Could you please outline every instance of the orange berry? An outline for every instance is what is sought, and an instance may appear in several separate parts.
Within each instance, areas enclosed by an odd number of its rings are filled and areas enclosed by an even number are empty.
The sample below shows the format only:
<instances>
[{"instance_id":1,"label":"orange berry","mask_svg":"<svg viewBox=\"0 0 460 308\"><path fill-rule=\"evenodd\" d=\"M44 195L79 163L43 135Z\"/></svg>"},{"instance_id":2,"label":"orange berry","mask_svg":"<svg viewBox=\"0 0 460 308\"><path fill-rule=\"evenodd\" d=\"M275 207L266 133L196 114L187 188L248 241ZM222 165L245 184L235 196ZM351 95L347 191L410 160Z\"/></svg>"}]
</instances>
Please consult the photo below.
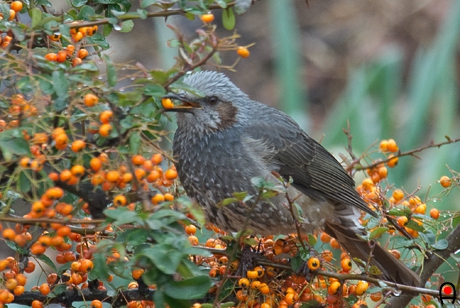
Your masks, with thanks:
<instances>
[{"instance_id":1,"label":"orange berry","mask_svg":"<svg viewBox=\"0 0 460 308\"><path fill-rule=\"evenodd\" d=\"M75 50L75 46L73 45L69 45L64 49L66 52L68 57L72 57L73 54Z\"/></svg>"},{"instance_id":2,"label":"orange berry","mask_svg":"<svg viewBox=\"0 0 460 308\"><path fill-rule=\"evenodd\" d=\"M71 148L71 150L76 153L81 151L82 150L86 147L86 145L85 141L81 140L76 140L72 143Z\"/></svg>"},{"instance_id":3,"label":"orange berry","mask_svg":"<svg viewBox=\"0 0 460 308\"><path fill-rule=\"evenodd\" d=\"M333 259L333 253L329 250L323 250L323 252L321 254L322 259L323 259L328 262L331 262Z\"/></svg>"},{"instance_id":4,"label":"orange berry","mask_svg":"<svg viewBox=\"0 0 460 308\"><path fill-rule=\"evenodd\" d=\"M157 153L152 156L151 160L154 165L158 165L162 162L163 158L163 156L162 155Z\"/></svg>"},{"instance_id":5,"label":"orange berry","mask_svg":"<svg viewBox=\"0 0 460 308\"><path fill-rule=\"evenodd\" d=\"M419 205L415 208L414 213L420 214L424 215L426 213L426 209L427 207L425 203L423 203Z\"/></svg>"},{"instance_id":6,"label":"orange berry","mask_svg":"<svg viewBox=\"0 0 460 308\"><path fill-rule=\"evenodd\" d=\"M70 227L66 226L62 226L58 229L57 230L57 235L62 236L60 237L65 237L70 235L71 231Z\"/></svg>"},{"instance_id":7,"label":"orange berry","mask_svg":"<svg viewBox=\"0 0 460 308\"><path fill-rule=\"evenodd\" d=\"M452 182L452 180L447 176L442 176L439 181L439 183L440 183L442 187L446 188L450 186L451 186Z\"/></svg>"},{"instance_id":8,"label":"orange berry","mask_svg":"<svg viewBox=\"0 0 460 308\"><path fill-rule=\"evenodd\" d=\"M188 235L192 235L196 234L197 229L196 226L195 226L191 224L187 226L186 225L185 231Z\"/></svg>"},{"instance_id":9,"label":"orange berry","mask_svg":"<svg viewBox=\"0 0 460 308\"><path fill-rule=\"evenodd\" d=\"M401 216L397 218L397 222L399 226L400 225L402 227L403 227L407 224L408 220L409 219L405 216Z\"/></svg>"},{"instance_id":10,"label":"orange berry","mask_svg":"<svg viewBox=\"0 0 460 308\"><path fill-rule=\"evenodd\" d=\"M135 170L135 175L138 180L141 180L145 178L146 176L146 171L144 169L138 168L136 169Z\"/></svg>"},{"instance_id":11,"label":"orange berry","mask_svg":"<svg viewBox=\"0 0 460 308\"><path fill-rule=\"evenodd\" d=\"M63 170L60 174L59 177L62 182L68 182L70 179L72 175L71 171L66 169L67 170Z\"/></svg>"},{"instance_id":12,"label":"orange berry","mask_svg":"<svg viewBox=\"0 0 460 308\"><path fill-rule=\"evenodd\" d=\"M377 293L372 293L370 296L371 300L375 302L377 302L381 300L382 298L382 293L380 292L375 292Z\"/></svg>"},{"instance_id":13,"label":"orange berry","mask_svg":"<svg viewBox=\"0 0 460 308\"><path fill-rule=\"evenodd\" d=\"M59 187L52 187L47 190L44 195L48 198L52 200L56 200L62 198L64 195L64 190Z\"/></svg>"},{"instance_id":14,"label":"orange berry","mask_svg":"<svg viewBox=\"0 0 460 308\"><path fill-rule=\"evenodd\" d=\"M155 205L156 205L160 203L165 201L164 195L159 193L155 195L151 198L151 202Z\"/></svg>"},{"instance_id":15,"label":"orange berry","mask_svg":"<svg viewBox=\"0 0 460 308\"><path fill-rule=\"evenodd\" d=\"M342 258L341 264L342 270L345 272L349 272L352 268L352 263L350 259L348 258L344 258L343 260Z\"/></svg>"},{"instance_id":16,"label":"orange berry","mask_svg":"<svg viewBox=\"0 0 460 308\"><path fill-rule=\"evenodd\" d=\"M122 206L126 205L127 201L126 197L123 195L118 195L114 198L113 202L114 206L119 207L117 206Z\"/></svg>"},{"instance_id":17,"label":"orange berry","mask_svg":"<svg viewBox=\"0 0 460 308\"><path fill-rule=\"evenodd\" d=\"M112 119L113 115L113 112L110 110L105 110L101 112L99 117L100 121L104 124L108 124Z\"/></svg>"},{"instance_id":18,"label":"orange berry","mask_svg":"<svg viewBox=\"0 0 460 308\"><path fill-rule=\"evenodd\" d=\"M44 307L42 302L38 300L33 300L31 306L33 308L42 308Z\"/></svg>"},{"instance_id":19,"label":"orange berry","mask_svg":"<svg viewBox=\"0 0 460 308\"><path fill-rule=\"evenodd\" d=\"M91 304L90 308L102 308L103 306L102 302L99 300L93 300L91 303Z\"/></svg>"},{"instance_id":20,"label":"orange berry","mask_svg":"<svg viewBox=\"0 0 460 308\"><path fill-rule=\"evenodd\" d=\"M15 296L19 296L23 294L25 290L24 286L19 285L15 287L13 291L13 292Z\"/></svg>"},{"instance_id":21,"label":"orange berry","mask_svg":"<svg viewBox=\"0 0 460 308\"><path fill-rule=\"evenodd\" d=\"M144 273L144 269L134 269L132 272L132 278L135 280L139 280L143 273Z\"/></svg>"},{"instance_id":22,"label":"orange berry","mask_svg":"<svg viewBox=\"0 0 460 308\"><path fill-rule=\"evenodd\" d=\"M67 57L67 53L64 51L62 50L57 53L57 62L62 63L66 61Z\"/></svg>"},{"instance_id":23,"label":"orange berry","mask_svg":"<svg viewBox=\"0 0 460 308\"><path fill-rule=\"evenodd\" d=\"M53 33L52 35L48 35L48 38L53 41L59 41L61 37L61 34L59 33Z\"/></svg>"},{"instance_id":24,"label":"orange berry","mask_svg":"<svg viewBox=\"0 0 460 308\"><path fill-rule=\"evenodd\" d=\"M336 281L335 281L331 283L328 288L328 294L333 295L335 295L338 291L341 285L340 282Z\"/></svg>"},{"instance_id":25,"label":"orange berry","mask_svg":"<svg viewBox=\"0 0 460 308\"><path fill-rule=\"evenodd\" d=\"M72 67L74 67L82 64L82 59L77 57L73 59L72 62Z\"/></svg>"},{"instance_id":26,"label":"orange berry","mask_svg":"<svg viewBox=\"0 0 460 308\"><path fill-rule=\"evenodd\" d=\"M379 148L381 152L387 152L388 150L388 140L382 140L379 145Z\"/></svg>"},{"instance_id":27,"label":"orange berry","mask_svg":"<svg viewBox=\"0 0 460 308\"><path fill-rule=\"evenodd\" d=\"M10 15L8 20L10 20L10 21L14 19L16 15L16 12L14 10L10 9L9 12L10 10Z\"/></svg>"},{"instance_id":28,"label":"orange berry","mask_svg":"<svg viewBox=\"0 0 460 308\"><path fill-rule=\"evenodd\" d=\"M12 229L10 228L6 228L8 229L4 229L2 233L3 238L11 241L14 240L15 236L16 236L16 232Z\"/></svg>"},{"instance_id":29,"label":"orange berry","mask_svg":"<svg viewBox=\"0 0 460 308\"><path fill-rule=\"evenodd\" d=\"M390 155L388 156L389 160L387 163L387 166L391 168L395 167L397 164L399 159L393 155Z\"/></svg>"},{"instance_id":30,"label":"orange berry","mask_svg":"<svg viewBox=\"0 0 460 308\"><path fill-rule=\"evenodd\" d=\"M172 180L176 179L178 175L176 170L172 169L168 169L165 173L164 175L167 180Z\"/></svg>"},{"instance_id":31,"label":"orange berry","mask_svg":"<svg viewBox=\"0 0 460 308\"><path fill-rule=\"evenodd\" d=\"M49 53L45 55L45 59L49 61L53 61L53 62L57 61L57 54L55 53Z\"/></svg>"},{"instance_id":32,"label":"orange berry","mask_svg":"<svg viewBox=\"0 0 460 308\"><path fill-rule=\"evenodd\" d=\"M146 180L147 178L147 182L152 183L159 179L161 176L161 174L157 171L159 170L154 170L152 171L148 174Z\"/></svg>"},{"instance_id":33,"label":"orange berry","mask_svg":"<svg viewBox=\"0 0 460 308\"><path fill-rule=\"evenodd\" d=\"M245 278L241 278L240 280L239 278L238 284L240 287L245 288L249 287L250 284L249 279Z\"/></svg>"},{"instance_id":34,"label":"orange berry","mask_svg":"<svg viewBox=\"0 0 460 308\"><path fill-rule=\"evenodd\" d=\"M320 240L324 243L329 243L331 239L331 236L330 236L324 232L322 232L320 236Z\"/></svg>"},{"instance_id":35,"label":"orange berry","mask_svg":"<svg viewBox=\"0 0 460 308\"><path fill-rule=\"evenodd\" d=\"M430 216L434 219L438 219L440 217L440 213L438 209L434 208L430 210Z\"/></svg>"},{"instance_id":36,"label":"orange berry","mask_svg":"<svg viewBox=\"0 0 460 308\"><path fill-rule=\"evenodd\" d=\"M308 260L307 264L310 270L314 271L320 268L320 260L317 258L313 257Z\"/></svg>"},{"instance_id":37,"label":"orange berry","mask_svg":"<svg viewBox=\"0 0 460 308\"><path fill-rule=\"evenodd\" d=\"M400 189L395 189L392 195L393 198L395 199L396 203L400 201L404 198L404 192Z\"/></svg>"},{"instance_id":38,"label":"orange berry","mask_svg":"<svg viewBox=\"0 0 460 308\"><path fill-rule=\"evenodd\" d=\"M99 100L97 96L91 93L89 93L85 95L83 100L84 104L88 107L92 107L96 105L97 104Z\"/></svg>"},{"instance_id":39,"label":"orange berry","mask_svg":"<svg viewBox=\"0 0 460 308\"><path fill-rule=\"evenodd\" d=\"M27 265L24 270L27 273L32 273L35 269L36 266L34 262L32 261L28 261Z\"/></svg>"},{"instance_id":40,"label":"orange berry","mask_svg":"<svg viewBox=\"0 0 460 308\"><path fill-rule=\"evenodd\" d=\"M170 109L174 108L174 104L171 99L167 98L162 98L161 102L163 107L166 109Z\"/></svg>"},{"instance_id":41,"label":"orange berry","mask_svg":"<svg viewBox=\"0 0 460 308\"><path fill-rule=\"evenodd\" d=\"M4 282L3 283L6 288L7 289L11 291L14 290L15 287L18 286L18 283L16 279L12 278L11 278L9 279L8 279Z\"/></svg>"},{"instance_id":42,"label":"orange berry","mask_svg":"<svg viewBox=\"0 0 460 308\"><path fill-rule=\"evenodd\" d=\"M141 155L135 155L131 158L131 162L135 165L140 166L138 165L143 165L144 161L145 163L145 158Z\"/></svg>"},{"instance_id":43,"label":"orange berry","mask_svg":"<svg viewBox=\"0 0 460 308\"><path fill-rule=\"evenodd\" d=\"M92 270L94 266L92 261L87 259L85 259L81 261L81 266L80 271L85 273L90 271Z\"/></svg>"},{"instance_id":44,"label":"orange berry","mask_svg":"<svg viewBox=\"0 0 460 308\"><path fill-rule=\"evenodd\" d=\"M214 15L211 13L207 13L209 14L204 14L200 16L201 20L205 23L211 23L214 19Z\"/></svg>"},{"instance_id":45,"label":"orange berry","mask_svg":"<svg viewBox=\"0 0 460 308\"><path fill-rule=\"evenodd\" d=\"M75 34L71 36L73 42L77 43L78 42L84 37L82 33L79 32L75 33Z\"/></svg>"},{"instance_id":46,"label":"orange berry","mask_svg":"<svg viewBox=\"0 0 460 308\"><path fill-rule=\"evenodd\" d=\"M108 137L110 134L112 129L112 125L108 124L104 124L100 126L99 130L99 134L103 137Z\"/></svg>"},{"instance_id":47,"label":"orange berry","mask_svg":"<svg viewBox=\"0 0 460 308\"><path fill-rule=\"evenodd\" d=\"M170 201L168 202L174 201L174 197L173 195L169 193L165 193L164 196L166 201Z\"/></svg>"},{"instance_id":48,"label":"orange berry","mask_svg":"<svg viewBox=\"0 0 460 308\"><path fill-rule=\"evenodd\" d=\"M265 283L261 283L259 287L259 291L263 294L268 294L270 293L270 289L268 285Z\"/></svg>"},{"instance_id":49,"label":"orange berry","mask_svg":"<svg viewBox=\"0 0 460 308\"><path fill-rule=\"evenodd\" d=\"M81 165L75 165L73 166L72 166L71 170L70 170L73 176L78 177L78 178L83 176L85 173L85 168Z\"/></svg>"},{"instance_id":50,"label":"orange berry","mask_svg":"<svg viewBox=\"0 0 460 308\"><path fill-rule=\"evenodd\" d=\"M199 242L197 237L193 235L190 235L188 238L189 241L192 246L197 246Z\"/></svg>"},{"instance_id":51,"label":"orange berry","mask_svg":"<svg viewBox=\"0 0 460 308\"><path fill-rule=\"evenodd\" d=\"M237 54L242 58L248 58L250 55L250 53L248 49L244 47L241 47L241 46L237 48Z\"/></svg>"},{"instance_id":52,"label":"orange berry","mask_svg":"<svg viewBox=\"0 0 460 308\"><path fill-rule=\"evenodd\" d=\"M42 283L44 284L40 285L39 290L41 294L45 296L49 294L51 290L50 289L49 285L46 283Z\"/></svg>"},{"instance_id":53,"label":"orange berry","mask_svg":"<svg viewBox=\"0 0 460 308\"><path fill-rule=\"evenodd\" d=\"M399 151L399 146L398 148L397 144L394 139L388 139L387 147L388 151L389 151L394 153Z\"/></svg>"},{"instance_id":54,"label":"orange berry","mask_svg":"<svg viewBox=\"0 0 460 308\"><path fill-rule=\"evenodd\" d=\"M23 7L23 3L20 1L13 1L10 6L10 8L16 12L17 12L21 11Z\"/></svg>"},{"instance_id":55,"label":"orange berry","mask_svg":"<svg viewBox=\"0 0 460 308\"><path fill-rule=\"evenodd\" d=\"M95 157L90 160L90 168L95 172L99 171L102 167L102 162L100 158L96 157Z\"/></svg>"},{"instance_id":56,"label":"orange berry","mask_svg":"<svg viewBox=\"0 0 460 308\"><path fill-rule=\"evenodd\" d=\"M19 163L20 166L24 168L28 168L29 167L32 160L28 157L25 157L21 158L21 159Z\"/></svg>"},{"instance_id":57,"label":"orange berry","mask_svg":"<svg viewBox=\"0 0 460 308\"><path fill-rule=\"evenodd\" d=\"M88 52L86 49L80 49L77 54L77 57L83 60L83 59L87 57L89 53Z\"/></svg>"},{"instance_id":58,"label":"orange berry","mask_svg":"<svg viewBox=\"0 0 460 308\"><path fill-rule=\"evenodd\" d=\"M335 238L331 238L330 242L329 243L331 247L335 249L339 249L341 247L339 243Z\"/></svg>"},{"instance_id":59,"label":"orange berry","mask_svg":"<svg viewBox=\"0 0 460 308\"><path fill-rule=\"evenodd\" d=\"M34 243L30 249L30 252L34 255L39 255L43 254L46 250L46 246L43 246L43 245L39 243Z\"/></svg>"},{"instance_id":60,"label":"orange berry","mask_svg":"<svg viewBox=\"0 0 460 308\"><path fill-rule=\"evenodd\" d=\"M367 290L369 285L368 282L364 281L359 281L356 287L356 288L355 292L357 296L360 296L364 294Z\"/></svg>"},{"instance_id":61,"label":"orange berry","mask_svg":"<svg viewBox=\"0 0 460 308\"><path fill-rule=\"evenodd\" d=\"M127 183L131 182L133 180L133 176L132 173L128 172L123 174L121 180L123 181L121 182Z\"/></svg>"}]
</instances>

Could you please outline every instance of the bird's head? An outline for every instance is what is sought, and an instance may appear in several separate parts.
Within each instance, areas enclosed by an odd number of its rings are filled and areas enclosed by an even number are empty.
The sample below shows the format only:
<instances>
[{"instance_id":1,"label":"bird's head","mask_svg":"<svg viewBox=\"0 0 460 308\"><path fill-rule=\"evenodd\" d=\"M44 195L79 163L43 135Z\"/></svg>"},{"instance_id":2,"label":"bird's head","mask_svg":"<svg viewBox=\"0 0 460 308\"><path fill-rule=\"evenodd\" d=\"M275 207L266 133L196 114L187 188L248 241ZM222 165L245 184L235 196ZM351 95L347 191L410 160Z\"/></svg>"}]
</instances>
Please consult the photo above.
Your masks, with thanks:
<instances>
[{"instance_id":1,"label":"bird's head","mask_svg":"<svg viewBox=\"0 0 460 308\"><path fill-rule=\"evenodd\" d=\"M171 93L163 97L176 101L180 101L181 104L165 110L177 112L177 118L178 126L183 128L208 132L222 131L234 125L238 120L241 108L244 108L245 102L249 101L248 96L232 83L224 74L211 71L203 71L188 75L183 81L186 85L195 90L193 93L184 91L177 93Z\"/></svg>"}]
</instances>

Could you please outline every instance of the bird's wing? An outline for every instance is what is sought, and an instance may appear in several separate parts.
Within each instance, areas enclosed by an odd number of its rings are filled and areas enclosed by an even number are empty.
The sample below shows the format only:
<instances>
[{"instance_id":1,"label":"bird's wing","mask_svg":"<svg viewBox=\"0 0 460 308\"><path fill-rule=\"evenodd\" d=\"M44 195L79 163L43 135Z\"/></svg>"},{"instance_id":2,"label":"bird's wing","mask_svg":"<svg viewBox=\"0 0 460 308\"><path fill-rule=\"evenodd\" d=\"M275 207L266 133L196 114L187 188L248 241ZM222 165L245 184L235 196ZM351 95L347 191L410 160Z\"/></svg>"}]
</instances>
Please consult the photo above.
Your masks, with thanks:
<instances>
[{"instance_id":1,"label":"bird's wing","mask_svg":"<svg viewBox=\"0 0 460 308\"><path fill-rule=\"evenodd\" d=\"M352 205L371 214L376 215L359 196L354 187L354 181L346 172L339 162L322 146L306 134L291 118L275 109L267 107L267 112L260 112L260 118L254 120L246 132L250 138L256 140L268 148L267 163L278 167L277 173L286 178L292 177L294 187L310 197L316 199L326 199L341 204Z\"/></svg>"}]
</instances>

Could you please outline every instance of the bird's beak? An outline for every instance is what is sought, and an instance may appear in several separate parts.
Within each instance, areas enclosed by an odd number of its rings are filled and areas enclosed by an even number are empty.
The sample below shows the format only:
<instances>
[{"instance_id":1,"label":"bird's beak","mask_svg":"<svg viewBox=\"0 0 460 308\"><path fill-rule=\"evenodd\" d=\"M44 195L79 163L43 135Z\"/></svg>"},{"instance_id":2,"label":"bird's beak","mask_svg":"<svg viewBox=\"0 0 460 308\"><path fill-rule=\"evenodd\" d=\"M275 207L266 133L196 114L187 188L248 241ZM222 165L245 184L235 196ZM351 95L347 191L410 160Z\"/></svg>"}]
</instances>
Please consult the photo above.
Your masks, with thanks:
<instances>
[{"instance_id":1,"label":"bird's beak","mask_svg":"<svg viewBox=\"0 0 460 308\"><path fill-rule=\"evenodd\" d=\"M200 104L193 101L183 96L173 93L168 93L168 94L162 97L162 104L165 109L163 110L166 112L190 112L191 109L202 108ZM173 102L174 100L179 101L183 104L180 105L174 105Z\"/></svg>"}]
</instances>

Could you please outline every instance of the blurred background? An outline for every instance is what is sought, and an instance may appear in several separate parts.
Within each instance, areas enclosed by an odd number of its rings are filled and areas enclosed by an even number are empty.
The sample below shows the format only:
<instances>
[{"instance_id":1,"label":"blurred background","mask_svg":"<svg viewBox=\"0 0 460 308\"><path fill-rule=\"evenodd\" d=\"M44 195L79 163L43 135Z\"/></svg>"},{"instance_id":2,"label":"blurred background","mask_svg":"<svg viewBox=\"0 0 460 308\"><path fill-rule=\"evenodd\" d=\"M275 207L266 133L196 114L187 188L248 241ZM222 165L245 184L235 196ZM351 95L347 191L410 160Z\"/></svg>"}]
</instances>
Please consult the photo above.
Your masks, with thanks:
<instances>
[{"instance_id":1,"label":"blurred background","mask_svg":"<svg viewBox=\"0 0 460 308\"><path fill-rule=\"evenodd\" d=\"M346 153L347 137L343 131L349 121L355 155L360 155L378 140L394 138L403 152L434 142L446 141L445 137L460 138L458 69L460 20L460 2L452 0L408 0L404 1L382 0L309 0L309 6L303 1L256 0L246 13L237 17L236 28L241 37L237 42L240 46L255 43L250 49L251 56L240 61L233 72L223 70L231 80L253 99L283 110L295 118L308 133L335 154ZM456 189L448 196L436 196L442 189L436 182L442 174L451 176L450 168L459 171L460 144L453 144L426 150L414 157L402 157L397 168L389 172L389 182L410 192L421 187L419 195L423 200L427 191L441 209L460 209ZM172 66L178 50L166 47L166 40L173 37L173 32L166 27L163 19L135 20L135 29L129 34L113 33L108 37L113 47L108 51L116 62L140 62L149 69L165 69ZM190 40L196 36L195 29L203 24L197 17L193 22L181 16L173 16L165 21L178 27ZM220 37L232 35L233 31L225 30L221 24L220 11L214 11ZM234 51L221 53L224 64L231 65L238 57ZM383 157L375 152L372 157ZM209 65L206 69L217 69ZM448 202L438 202L447 198Z\"/></svg>"}]
</instances>

